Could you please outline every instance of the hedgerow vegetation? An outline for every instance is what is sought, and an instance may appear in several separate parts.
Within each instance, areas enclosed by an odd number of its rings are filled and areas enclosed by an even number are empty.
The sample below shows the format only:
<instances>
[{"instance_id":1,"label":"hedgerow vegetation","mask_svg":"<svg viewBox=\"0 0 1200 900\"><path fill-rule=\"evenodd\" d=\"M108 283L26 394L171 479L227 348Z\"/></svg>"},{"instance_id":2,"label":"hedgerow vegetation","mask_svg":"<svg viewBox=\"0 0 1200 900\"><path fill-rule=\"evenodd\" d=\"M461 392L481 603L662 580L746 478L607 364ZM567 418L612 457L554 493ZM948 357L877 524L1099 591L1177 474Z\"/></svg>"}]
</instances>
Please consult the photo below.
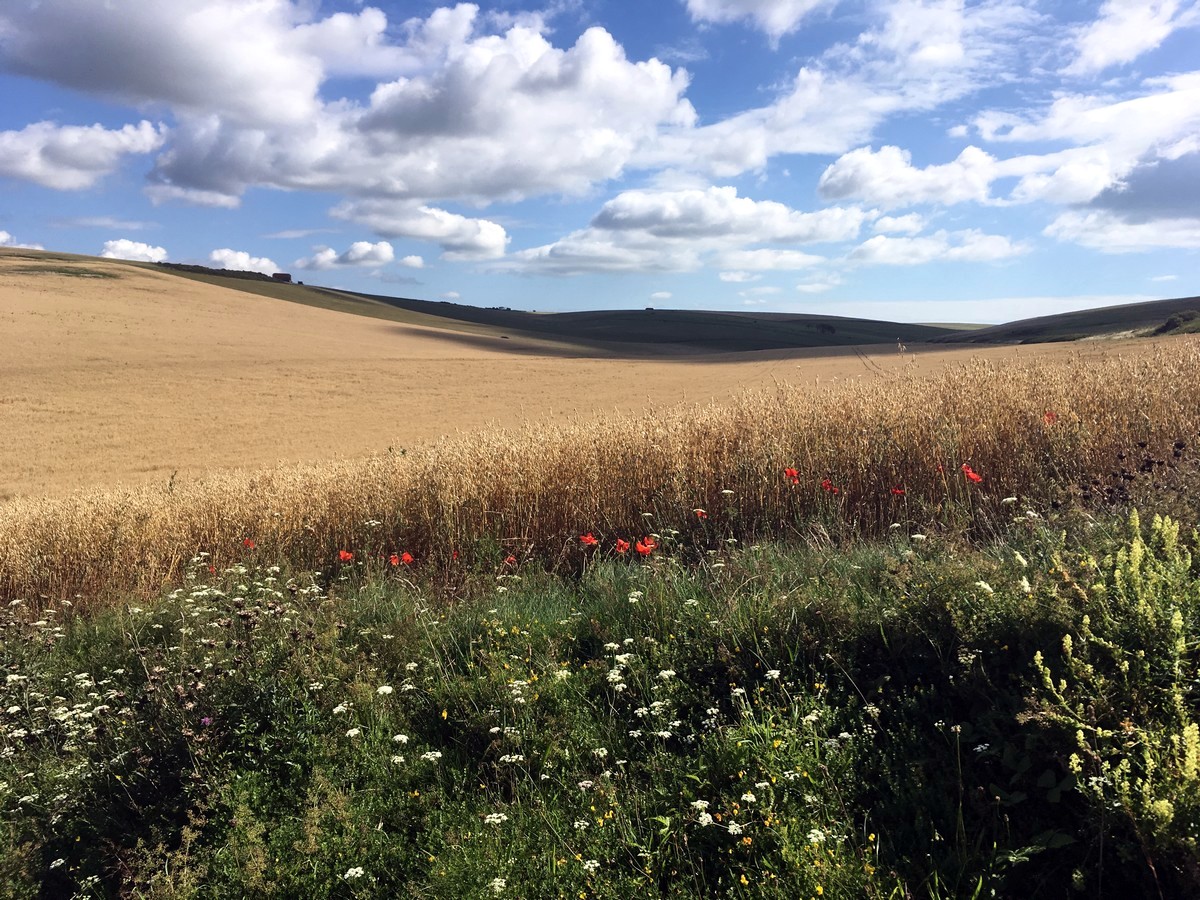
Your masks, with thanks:
<instances>
[{"instance_id":1,"label":"hedgerow vegetation","mask_svg":"<svg viewBox=\"0 0 1200 900\"><path fill-rule=\"evenodd\" d=\"M1200 575L1195 344L1180 339L1151 354L1096 366L968 368L943 379L837 390L808 401L786 392L699 414L479 439L444 445L442 454L215 481L194 493L105 495L6 511L5 605L0 611L0 895L192 897L950 897L1195 896L1200 890Z\"/></svg>"}]
</instances>

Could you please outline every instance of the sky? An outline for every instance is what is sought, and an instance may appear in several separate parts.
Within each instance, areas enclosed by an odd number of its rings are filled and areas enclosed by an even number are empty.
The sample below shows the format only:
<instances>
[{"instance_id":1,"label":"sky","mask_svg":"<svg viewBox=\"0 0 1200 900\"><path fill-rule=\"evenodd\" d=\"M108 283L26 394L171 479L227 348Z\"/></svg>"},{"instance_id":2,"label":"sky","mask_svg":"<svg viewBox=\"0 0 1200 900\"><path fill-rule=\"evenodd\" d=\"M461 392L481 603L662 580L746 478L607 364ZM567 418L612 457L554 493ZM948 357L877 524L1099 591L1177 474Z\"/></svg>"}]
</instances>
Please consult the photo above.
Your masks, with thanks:
<instances>
[{"instance_id":1,"label":"sky","mask_svg":"<svg viewBox=\"0 0 1200 900\"><path fill-rule=\"evenodd\" d=\"M338 0L4 0L0 7L0 245L291 274L300 281L382 294L542 311L645 307L801 312L929 322L998 322L1061 311L1200 293L1200 0L485 0L472 4Z\"/></svg>"}]
</instances>

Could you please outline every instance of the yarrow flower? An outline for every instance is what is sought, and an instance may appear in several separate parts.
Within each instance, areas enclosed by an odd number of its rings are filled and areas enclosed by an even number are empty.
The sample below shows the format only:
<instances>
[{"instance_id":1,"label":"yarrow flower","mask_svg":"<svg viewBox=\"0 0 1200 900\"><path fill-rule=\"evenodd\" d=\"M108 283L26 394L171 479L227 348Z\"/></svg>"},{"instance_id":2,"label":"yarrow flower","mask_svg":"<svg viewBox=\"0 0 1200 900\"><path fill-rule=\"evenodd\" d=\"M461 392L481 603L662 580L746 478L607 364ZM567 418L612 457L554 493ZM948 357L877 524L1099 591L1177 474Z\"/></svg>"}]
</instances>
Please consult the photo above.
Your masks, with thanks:
<instances>
[{"instance_id":1,"label":"yarrow flower","mask_svg":"<svg viewBox=\"0 0 1200 900\"><path fill-rule=\"evenodd\" d=\"M363 867L359 866L350 868L347 870L343 877L346 880L354 880L363 877L365 873Z\"/></svg>"},{"instance_id":2,"label":"yarrow flower","mask_svg":"<svg viewBox=\"0 0 1200 900\"><path fill-rule=\"evenodd\" d=\"M507 821L509 817L506 814L499 812L487 814L484 819L485 824L494 826L498 826Z\"/></svg>"},{"instance_id":3,"label":"yarrow flower","mask_svg":"<svg viewBox=\"0 0 1200 900\"><path fill-rule=\"evenodd\" d=\"M388 695L393 693L393 687L389 685L380 685L376 690L377 695Z\"/></svg>"}]
</instances>

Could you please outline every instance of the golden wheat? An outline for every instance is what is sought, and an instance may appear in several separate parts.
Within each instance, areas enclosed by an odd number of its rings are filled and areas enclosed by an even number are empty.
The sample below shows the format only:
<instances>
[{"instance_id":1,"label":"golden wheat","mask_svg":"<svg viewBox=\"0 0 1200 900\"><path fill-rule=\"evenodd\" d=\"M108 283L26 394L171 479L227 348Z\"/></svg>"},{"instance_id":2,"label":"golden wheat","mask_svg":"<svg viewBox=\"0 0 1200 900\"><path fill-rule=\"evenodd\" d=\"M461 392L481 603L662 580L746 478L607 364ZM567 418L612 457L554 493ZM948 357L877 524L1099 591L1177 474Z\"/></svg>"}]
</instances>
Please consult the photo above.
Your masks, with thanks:
<instances>
[{"instance_id":1,"label":"golden wheat","mask_svg":"<svg viewBox=\"0 0 1200 900\"><path fill-rule=\"evenodd\" d=\"M74 597L93 603L122 594L153 592L179 579L188 559L206 550L217 567L245 556L247 537L263 552L305 566L325 566L341 547L369 556L407 549L423 564L446 563L457 550L467 560L480 539L499 541L508 551L557 558L587 530L609 541L667 529L697 529L696 507L710 512L703 526L748 536L778 533L816 515L834 513L860 530L884 528L904 509L957 501L985 508L1008 495L1041 496L1053 485L1108 471L1117 455L1140 440L1159 453L1200 430L1200 339L1180 338L1156 344L1122 345L1123 353L1097 359L1093 354L1022 363L970 362L933 377L905 376L822 391L788 389L749 392L732 402L628 418L488 431L444 441L407 455L218 475L189 485L80 493L63 499L19 500L0 506L0 597L31 602ZM960 469L964 462L985 477L980 485L969 484ZM799 469L799 485L782 476L785 466Z\"/></svg>"}]
</instances>

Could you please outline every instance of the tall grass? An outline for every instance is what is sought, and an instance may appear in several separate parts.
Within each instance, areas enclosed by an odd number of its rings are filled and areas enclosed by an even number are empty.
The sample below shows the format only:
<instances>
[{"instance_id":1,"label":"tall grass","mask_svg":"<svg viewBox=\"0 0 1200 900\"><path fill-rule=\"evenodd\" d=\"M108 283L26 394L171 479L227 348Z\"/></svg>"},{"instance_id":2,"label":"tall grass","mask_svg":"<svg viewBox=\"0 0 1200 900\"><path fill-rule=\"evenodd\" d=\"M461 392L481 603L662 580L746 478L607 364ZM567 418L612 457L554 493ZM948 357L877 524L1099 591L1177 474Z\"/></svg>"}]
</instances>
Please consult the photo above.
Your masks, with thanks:
<instances>
[{"instance_id":1,"label":"tall grass","mask_svg":"<svg viewBox=\"0 0 1200 900\"><path fill-rule=\"evenodd\" d=\"M684 544L836 525L866 535L949 508L967 509L979 523L1008 495L1045 499L1064 484L1084 483L1121 466L1117 456L1142 442L1146 455L1169 459L1173 443L1200 433L1200 340L1186 336L1100 359L1073 356L1035 363L969 363L928 379L912 374L825 390L793 389L748 393L732 403L580 424L535 426L522 431L495 430L442 441L417 452L319 465L220 475L190 484L77 494L61 500L16 500L0 507L0 598L42 602L79 596L93 603L121 593L151 594L180 579L185 562L204 550L217 568L246 558L248 540L264 553L312 568L326 568L342 548L362 555L407 550L419 565L465 564L482 552L563 559L578 555L578 534L591 530L606 549L616 539L677 530ZM964 463L984 479L976 484L964 477ZM786 467L799 471L795 482L782 474Z\"/></svg>"}]
</instances>

